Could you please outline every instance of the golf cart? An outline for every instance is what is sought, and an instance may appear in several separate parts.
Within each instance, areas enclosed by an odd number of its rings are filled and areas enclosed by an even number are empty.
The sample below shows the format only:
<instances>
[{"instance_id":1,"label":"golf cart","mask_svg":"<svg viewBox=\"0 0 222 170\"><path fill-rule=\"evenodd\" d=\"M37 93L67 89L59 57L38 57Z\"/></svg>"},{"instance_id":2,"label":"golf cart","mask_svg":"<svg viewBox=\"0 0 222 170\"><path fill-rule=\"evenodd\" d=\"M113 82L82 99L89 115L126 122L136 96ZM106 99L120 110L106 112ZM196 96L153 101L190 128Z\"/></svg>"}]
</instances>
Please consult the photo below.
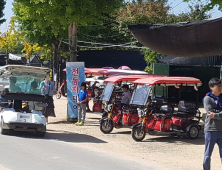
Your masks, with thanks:
<instances>
[{"instance_id":1,"label":"golf cart","mask_svg":"<svg viewBox=\"0 0 222 170\"><path fill-rule=\"evenodd\" d=\"M178 95L181 96L182 94L180 93L181 89L192 89L191 93L197 93L198 88L202 85L200 80L195 78L187 77L155 77L153 78L138 79L132 83L138 84L137 85L130 103L131 106L137 106L138 115L142 118L141 122L132 126L132 138L136 141L142 141L145 137L146 133L153 135L157 134L160 135L172 135L176 136L183 135L187 136L192 139L197 138L201 129L199 122L201 118L199 109L197 101L185 101L181 99L176 103L170 103L169 98L165 96L167 89L171 87L178 89ZM157 88L162 88L164 93L162 94L158 94L163 96L157 96L157 92ZM186 96L189 95L188 91L184 91ZM177 110L175 109L178 105Z\"/></svg>"},{"instance_id":2,"label":"golf cart","mask_svg":"<svg viewBox=\"0 0 222 170\"><path fill-rule=\"evenodd\" d=\"M105 81L107 84L103 92L101 100L103 101L104 107L104 111L105 111L100 122L100 130L104 133L110 133L113 129L113 127L129 127L133 125L134 124L138 123L139 118L137 112L136 112L132 114L122 114L121 102L122 96L122 88L121 88L123 84L128 84L130 88L129 91L132 93L134 90L134 85L132 82L138 79L159 76L161 75L150 75L146 74L148 75L123 75L115 76L105 79ZM135 110L132 106L130 110Z\"/></svg>"},{"instance_id":3,"label":"golf cart","mask_svg":"<svg viewBox=\"0 0 222 170\"><path fill-rule=\"evenodd\" d=\"M42 114L45 110L47 106L46 101L47 103L47 98L41 94L40 84L46 76L49 76L51 70L47 68L34 67L26 66L13 65L9 65L0 68L0 77L9 77L9 90L0 96L7 100L8 100L7 104L11 104L9 108L1 108L0 117L0 134L8 134L11 130L20 131L25 131L36 132L37 135L43 137L46 132L46 120L43 114Z\"/></svg>"}]
</instances>

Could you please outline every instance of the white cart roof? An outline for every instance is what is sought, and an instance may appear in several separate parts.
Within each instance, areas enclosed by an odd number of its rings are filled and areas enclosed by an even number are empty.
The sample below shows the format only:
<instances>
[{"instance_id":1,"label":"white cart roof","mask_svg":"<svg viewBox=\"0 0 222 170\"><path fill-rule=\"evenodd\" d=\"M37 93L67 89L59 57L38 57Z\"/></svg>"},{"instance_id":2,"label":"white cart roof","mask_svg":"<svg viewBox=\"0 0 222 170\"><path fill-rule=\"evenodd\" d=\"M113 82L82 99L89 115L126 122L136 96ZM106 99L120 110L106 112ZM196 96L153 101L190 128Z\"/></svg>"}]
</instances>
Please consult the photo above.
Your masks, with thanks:
<instances>
[{"instance_id":1,"label":"white cart roof","mask_svg":"<svg viewBox=\"0 0 222 170\"><path fill-rule=\"evenodd\" d=\"M44 77L49 75L51 71L51 69L40 67L25 66L19 65L8 65L0 68L0 76L3 77L12 77L10 76L19 77L27 77L40 78L44 78Z\"/></svg>"}]
</instances>

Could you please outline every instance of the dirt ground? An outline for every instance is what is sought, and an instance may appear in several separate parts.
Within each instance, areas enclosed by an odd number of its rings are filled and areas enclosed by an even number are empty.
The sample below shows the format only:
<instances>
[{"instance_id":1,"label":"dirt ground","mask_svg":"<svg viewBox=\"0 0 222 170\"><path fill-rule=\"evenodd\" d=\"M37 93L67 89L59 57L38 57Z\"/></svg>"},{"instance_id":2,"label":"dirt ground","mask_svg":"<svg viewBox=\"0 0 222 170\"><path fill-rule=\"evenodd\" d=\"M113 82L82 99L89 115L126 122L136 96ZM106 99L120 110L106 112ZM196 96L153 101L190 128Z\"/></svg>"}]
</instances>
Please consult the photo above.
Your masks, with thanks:
<instances>
[{"instance_id":1,"label":"dirt ground","mask_svg":"<svg viewBox=\"0 0 222 170\"><path fill-rule=\"evenodd\" d=\"M54 140L64 141L72 145L89 149L94 151L112 155L118 158L122 158L126 159L126 165L128 161L133 160L146 165L154 169L169 170L201 170L202 166L204 150L204 136L203 132L201 132L198 139L192 140L187 138L163 136L150 136L147 134L145 138L142 142L136 142L132 139L131 134L131 129L126 128L118 129L114 129L111 134L106 135L101 132L99 128L99 120L102 116L97 114L91 113L87 113L87 117L86 122L84 126L76 126L72 123L66 121L67 111L67 101L65 97L60 99L55 99L55 104L56 118L49 118L49 122L50 122L47 126L47 133L54 136L50 134L56 133ZM212 170L217 170L221 169L221 162L220 162L218 146L215 147L212 157Z\"/></svg>"}]
</instances>

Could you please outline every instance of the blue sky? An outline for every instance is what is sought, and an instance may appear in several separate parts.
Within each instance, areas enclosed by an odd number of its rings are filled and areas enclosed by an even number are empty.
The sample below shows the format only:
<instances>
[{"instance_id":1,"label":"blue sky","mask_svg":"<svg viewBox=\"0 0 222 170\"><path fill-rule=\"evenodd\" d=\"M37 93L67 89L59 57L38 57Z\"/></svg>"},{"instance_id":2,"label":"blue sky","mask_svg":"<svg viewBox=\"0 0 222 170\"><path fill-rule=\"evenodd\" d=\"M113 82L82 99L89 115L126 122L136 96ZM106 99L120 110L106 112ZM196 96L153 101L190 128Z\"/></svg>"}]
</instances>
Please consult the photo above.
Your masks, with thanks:
<instances>
[{"instance_id":1,"label":"blue sky","mask_svg":"<svg viewBox=\"0 0 222 170\"><path fill-rule=\"evenodd\" d=\"M184 12L188 11L188 3L183 2L183 0L168 0L170 5L173 9L172 8L171 13L176 13L176 14L181 12L184 11ZM10 20L11 16L13 16L12 6L13 0L7 0L6 7L4 11L5 15L5 18L8 20L0 26L0 30L1 32L5 32L7 29L8 24ZM211 13L213 18L219 17L222 17L222 12L218 10L216 9L218 8L214 8L211 12L210 10L210 15Z\"/></svg>"}]
</instances>

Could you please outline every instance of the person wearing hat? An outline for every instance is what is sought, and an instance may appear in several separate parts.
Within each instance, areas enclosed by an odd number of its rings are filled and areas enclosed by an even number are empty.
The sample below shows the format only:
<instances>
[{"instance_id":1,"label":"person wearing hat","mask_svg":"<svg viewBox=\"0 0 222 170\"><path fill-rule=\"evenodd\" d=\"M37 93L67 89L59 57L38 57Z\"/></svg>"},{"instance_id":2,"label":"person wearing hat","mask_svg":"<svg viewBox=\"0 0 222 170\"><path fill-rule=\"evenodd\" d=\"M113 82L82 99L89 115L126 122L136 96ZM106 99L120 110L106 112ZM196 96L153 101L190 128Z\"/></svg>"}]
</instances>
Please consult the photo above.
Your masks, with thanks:
<instances>
[{"instance_id":1,"label":"person wearing hat","mask_svg":"<svg viewBox=\"0 0 222 170\"><path fill-rule=\"evenodd\" d=\"M78 94L78 103L77 101L78 105L78 122L75 124L80 126L84 125L86 114L86 103L88 100L88 94L86 90L86 84L84 81L81 85L81 88Z\"/></svg>"},{"instance_id":2,"label":"person wearing hat","mask_svg":"<svg viewBox=\"0 0 222 170\"><path fill-rule=\"evenodd\" d=\"M123 97L121 101L121 109L124 107L122 106L129 105L131 98L131 93L129 91L129 86L126 84L122 86L123 92Z\"/></svg>"}]
</instances>

